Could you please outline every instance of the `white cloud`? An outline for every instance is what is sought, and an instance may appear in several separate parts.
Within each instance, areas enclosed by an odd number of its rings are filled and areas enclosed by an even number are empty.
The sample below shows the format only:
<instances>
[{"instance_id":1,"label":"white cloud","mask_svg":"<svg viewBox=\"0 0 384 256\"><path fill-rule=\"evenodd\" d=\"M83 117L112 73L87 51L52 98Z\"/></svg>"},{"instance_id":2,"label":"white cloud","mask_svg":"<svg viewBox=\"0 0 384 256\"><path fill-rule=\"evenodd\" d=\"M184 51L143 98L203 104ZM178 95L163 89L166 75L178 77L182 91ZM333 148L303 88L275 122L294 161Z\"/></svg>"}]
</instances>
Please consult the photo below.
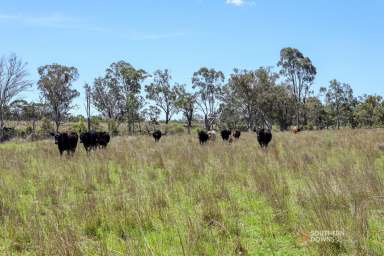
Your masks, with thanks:
<instances>
[{"instance_id":1,"label":"white cloud","mask_svg":"<svg viewBox=\"0 0 384 256\"><path fill-rule=\"evenodd\" d=\"M242 0L226 0L226 3L232 5L238 6L242 6L244 3L244 1Z\"/></svg>"},{"instance_id":2,"label":"white cloud","mask_svg":"<svg viewBox=\"0 0 384 256\"><path fill-rule=\"evenodd\" d=\"M244 6L253 6L254 4L255 3L247 0L226 0L226 4L227 4L239 7Z\"/></svg>"}]
</instances>

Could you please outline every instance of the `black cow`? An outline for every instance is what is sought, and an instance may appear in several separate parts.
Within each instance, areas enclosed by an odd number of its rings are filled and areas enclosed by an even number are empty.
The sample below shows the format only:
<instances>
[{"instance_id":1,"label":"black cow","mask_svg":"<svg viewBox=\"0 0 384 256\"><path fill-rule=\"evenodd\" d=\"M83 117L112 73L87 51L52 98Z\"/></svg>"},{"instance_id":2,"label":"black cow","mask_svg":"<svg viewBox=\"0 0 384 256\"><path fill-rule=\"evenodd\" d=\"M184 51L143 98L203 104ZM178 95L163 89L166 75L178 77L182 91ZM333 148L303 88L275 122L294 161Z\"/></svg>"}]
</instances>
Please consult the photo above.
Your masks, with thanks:
<instances>
[{"instance_id":1,"label":"black cow","mask_svg":"<svg viewBox=\"0 0 384 256\"><path fill-rule=\"evenodd\" d=\"M97 143L97 137L96 132L84 132L80 134L80 143L82 143L86 151L88 152L96 149L98 144Z\"/></svg>"},{"instance_id":2,"label":"black cow","mask_svg":"<svg viewBox=\"0 0 384 256\"><path fill-rule=\"evenodd\" d=\"M226 129L225 129L221 131L221 136L223 140L224 141L228 141L231 135L231 131Z\"/></svg>"},{"instance_id":3,"label":"black cow","mask_svg":"<svg viewBox=\"0 0 384 256\"><path fill-rule=\"evenodd\" d=\"M89 132L85 132L81 133L80 138L80 143L82 143L87 152L97 149L98 147L102 148L106 148L110 140L110 136L108 133L104 132L96 132L93 131Z\"/></svg>"},{"instance_id":4,"label":"black cow","mask_svg":"<svg viewBox=\"0 0 384 256\"><path fill-rule=\"evenodd\" d=\"M77 133L73 132L69 132L71 133L51 133L52 137L53 135L55 139L55 144L58 145L58 148L59 150L61 156L65 150L66 151L68 155L72 155L75 153L78 141L78 137Z\"/></svg>"},{"instance_id":5,"label":"black cow","mask_svg":"<svg viewBox=\"0 0 384 256\"><path fill-rule=\"evenodd\" d=\"M209 136L207 132L203 131L199 131L198 134L199 141L201 145L206 144L208 142L209 138Z\"/></svg>"},{"instance_id":6,"label":"black cow","mask_svg":"<svg viewBox=\"0 0 384 256\"><path fill-rule=\"evenodd\" d=\"M239 139L241 135L241 131L237 130L236 129L233 133L233 137L236 139Z\"/></svg>"},{"instance_id":7,"label":"black cow","mask_svg":"<svg viewBox=\"0 0 384 256\"><path fill-rule=\"evenodd\" d=\"M152 135L155 140L155 142L159 142L162 136L162 132L159 130L155 130L157 131L154 131Z\"/></svg>"},{"instance_id":8,"label":"black cow","mask_svg":"<svg viewBox=\"0 0 384 256\"><path fill-rule=\"evenodd\" d=\"M257 135L257 139L259 143L262 148L267 148L269 143L272 139L272 135L271 130L262 128L256 131Z\"/></svg>"},{"instance_id":9,"label":"black cow","mask_svg":"<svg viewBox=\"0 0 384 256\"><path fill-rule=\"evenodd\" d=\"M102 148L106 148L110 141L110 135L106 132L98 132L96 133L97 135L97 141L98 145Z\"/></svg>"}]
</instances>

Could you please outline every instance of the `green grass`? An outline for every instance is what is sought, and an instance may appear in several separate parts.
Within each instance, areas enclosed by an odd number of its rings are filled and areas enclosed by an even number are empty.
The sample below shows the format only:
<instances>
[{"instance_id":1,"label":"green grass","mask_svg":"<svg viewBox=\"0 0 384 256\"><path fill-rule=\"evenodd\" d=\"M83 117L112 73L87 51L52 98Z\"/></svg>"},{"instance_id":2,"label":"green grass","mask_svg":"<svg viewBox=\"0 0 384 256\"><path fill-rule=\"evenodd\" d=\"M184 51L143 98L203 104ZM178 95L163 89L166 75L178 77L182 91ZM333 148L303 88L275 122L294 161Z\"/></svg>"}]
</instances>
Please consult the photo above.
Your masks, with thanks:
<instances>
[{"instance_id":1,"label":"green grass","mask_svg":"<svg viewBox=\"0 0 384 256\"><path fill-rule=\"evenodd\" d=\"M276 133L268 150L259 149L254 134L244 134L239 141L231 145L225 144L220 141L203 146L199 145L196 136L166 136L156 145L150 137L115 137L107 150L94 152L88 157L80 143L74 157L60 157L53 141L27 142L17 141L0 144L0 255L384 255L384 200L383 196L384 154L378 146L384 139L384 130L344 130L339 131L308 132L297 135L289 133ZM310 234L316 231L342 231L344 235L330 242L312 242Z\"/></svg>"}]
</instances>

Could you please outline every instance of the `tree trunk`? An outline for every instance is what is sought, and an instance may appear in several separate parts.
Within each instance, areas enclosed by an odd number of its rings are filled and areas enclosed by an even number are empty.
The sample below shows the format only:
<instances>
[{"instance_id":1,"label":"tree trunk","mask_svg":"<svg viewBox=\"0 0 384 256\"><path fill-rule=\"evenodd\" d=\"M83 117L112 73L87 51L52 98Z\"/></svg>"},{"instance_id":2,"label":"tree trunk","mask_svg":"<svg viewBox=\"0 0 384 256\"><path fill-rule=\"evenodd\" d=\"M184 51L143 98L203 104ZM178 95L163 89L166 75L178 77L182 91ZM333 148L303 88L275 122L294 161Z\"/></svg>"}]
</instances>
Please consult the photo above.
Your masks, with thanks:
<instances>
[{"instance_id":1,"label":"tree trunk","mask_svg":"<svg viewBox=\"0 0 384 256\"><path fill-rule=\"evenodd\" d=\"M208 119L208 115L206 113L205 116L205 127L208 132L210 129L210 124Z\"/></svg>"},{"instance_id":2,"label":"tree trunk","mask_svg":"<svg viewBox=\"0 0 384 256\"><path fill-rule=\"evenodd\" d=\"M132 124L132 122L129 122L128 127L129 136L130 135L134 134L133 133Z\"/></svg>"},{"instance_id":3,"label":"tree trunk","mask_svg":"<svg viewBox=\"0 0 384 256\"><path fill-rule=\"evenodd\" d=\"M0 108L0 129L2 130L4 127L4 113L3 108Z\"/></svg>"},{"instance_id":4,"label":"tree trunk","mask_svg":"<svg viewBox=\"0 0 384 256\"><path fill-rule=\"evenodd\" d=\"M92 130L91 129L91 120L89 116L87 119L88 127L88 131Z\"/></svg>"},{"instance_id":5,"label":"tree trunk","mask_svg":"<svg viewBox=\"0 0 384 256\"><path fill-rule=\"evenodd\" d=\"M0 140L1 142L4 135L4 110L1 106L0 109Z\"/></svg>"},{"instance_id":6,"label":"tree trunk","mask_svg":"<svg viewBox=\"0 0 384 256\"><path fill-rule=\"evenodd\" d=\"M168 112L164 113L166 114L165 121L166 126L169 122L169 113Z\"/></svg>"},{"instance_id":7,"label":"tree trunk","mask_svg":"<svg viewBox=\"0 0 384 256\"><path fill-rule=\"evenodd\" d=\"M56 133L58 133L59 132L60 122L61 121L55 121L56 129Z\"/></svg>"},{"instance_id":8,"label":"tree trunk","mask_svg":"<svg viewBox=\"0 0 384 256\"><path fill-rule=\"evenodd\" d=\"M280 131L284 131L288 130L288 125L287 121L282 119L282 121L281 119L279 123L280 129Z\"/></svg>"},{"instance_id":9,"label":"tree trunk","mask_svg":"<svg viewBox=\"0 0 384 256\"><path fill-rule=\"evenodd\" d=\"M36 120L34 117L32 120L32 130L33 134L35 134L36 128Z\"/></svg>"},{"instance_id":10,"label":"tree trunk","mask_svg":"<svg viewBox=\"0 0 384 256\"><path fill-rule=\"evenodd\" d=\"M297 108L296 115L296 126L299 130L300 128L300 112L299 108Z\"/></svg>"},{"instance_id":11,"label":"tree trunk","mask_svg":"<svg viewBox=\"0 0 384 256\"><path fill-rule=\"evenodd\" d=\"M190 136L191 133L192 121L193 120L189 119L187 121L187 127L188 133Z\"/></svg>"},{"instance_id":12,"label":"tree trunk","mask_svg":"<svg viewBox=\"0 0 384 256\"><path fill-rule=\"evenodd\" d=\"M256 128L255 125L254 119L252 114L250 114L248 120L247 119L247 124L249 132L254 132L252 131Z\"/></svg>"},{"instance_id":13,"label":"tree trunk","mask_svg":"<svg viewBox=\"0 0 384 256\"><path fill-rule=\"evenodd\" d=\"M108 130L111 134L112 132L112 121L110 118L107 120L108 124Z\"/></svg>"}]
</instances>

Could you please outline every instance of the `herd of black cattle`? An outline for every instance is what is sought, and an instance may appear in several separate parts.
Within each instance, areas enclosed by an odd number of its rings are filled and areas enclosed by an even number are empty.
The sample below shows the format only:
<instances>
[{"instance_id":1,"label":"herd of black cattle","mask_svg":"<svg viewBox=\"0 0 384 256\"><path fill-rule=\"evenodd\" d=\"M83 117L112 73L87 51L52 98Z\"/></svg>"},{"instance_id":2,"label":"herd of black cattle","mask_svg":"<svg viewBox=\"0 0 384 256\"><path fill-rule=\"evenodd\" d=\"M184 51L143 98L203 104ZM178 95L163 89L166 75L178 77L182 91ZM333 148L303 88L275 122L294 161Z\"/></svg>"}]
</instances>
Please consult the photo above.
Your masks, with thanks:
<instances>
[{"instance_id":1,"label":"herd of black cattle","mask_svg":"<svg viewBox=\"0 0 384 256\"><path fill-rule=\"evenodd\" d=\"M92 150L100 149L106 148L110 140L110 135L106 132L96 132L93 131L89 132L84 132L80 134L80 143L82 143L88 154ZM61 156L65 152L70 155L75 153L77 146L79 137L77 133L73 132L66 132L62 133L50 133L55 139L55 143L58 147ZM259 144L262 148L266 148L272 139L272 132L268 129L259 129L255 131L257 135L257 139ZM223 140L231 143L235 140L239 140L241 135L241 131L237 130L231 131L232 130L223 129L220 134ZM216 141L216 132L212 130L207 132L205 131L198 131L198 138L201 145L208 143L208 141ZM151 134L155 140L155 142L159 142L161 138L165 134L160 131L161 130L157 130Z\"/></svg>"},{"instance_id":2,"label":"herd of black cattle","mask_svg":"<svg viewBox=\"0 0 384 256\"><path fill-rule=\"evenodd\" d=\"M86 151L89 152L98 148L106 148L110 140L110 135L105 132L84 132L80 134L80 143L83 144ZM68 133L67 132L63 133L50 133L55 139L55 144L57 144L61 156L65 150L69 154L74 154L76 150L79 138L77 133L73 132Z\"/></svg>"}]
</instances>

